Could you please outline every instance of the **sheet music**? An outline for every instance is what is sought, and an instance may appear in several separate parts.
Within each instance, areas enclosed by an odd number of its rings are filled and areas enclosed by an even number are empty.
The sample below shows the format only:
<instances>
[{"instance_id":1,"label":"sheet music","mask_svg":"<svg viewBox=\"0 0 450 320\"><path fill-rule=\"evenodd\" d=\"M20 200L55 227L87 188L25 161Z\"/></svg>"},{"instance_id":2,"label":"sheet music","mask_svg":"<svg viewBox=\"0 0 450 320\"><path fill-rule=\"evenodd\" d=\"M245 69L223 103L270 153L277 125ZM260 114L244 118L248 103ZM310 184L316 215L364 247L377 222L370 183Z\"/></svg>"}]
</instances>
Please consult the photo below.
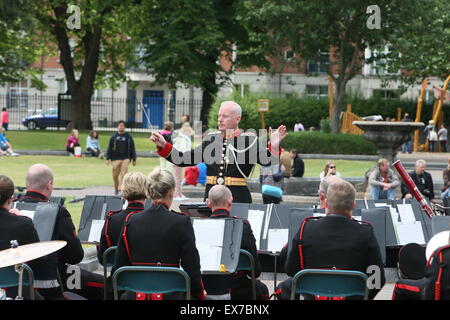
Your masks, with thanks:
<instances>
[{"instance_id":1,"label":"sheet music","mask_svg":"<svg viewBox=\"0 0 450 320\"><path fill-rule=\"evenodd\" d=\"M275 252L281 252L281 250L288 241L288 237L289 229L270 229L268 232L268 251Z\"/></svg>"},{"instance_id":2,"label":"sheet music","mask_svg":"<svg viewBox=\"0 0 450 320\"><path fill-rule=\"evenodd\" d=\"M88 242L100 242L101 234L102 228L103 230L104 221L102 220L93 220L92 222L88 240Z\"/></svg>"},{"instance_id":3,"label":"sheet music","mask_svg":"<svg viewBox=\"0 0 450 320\"><path fill-rule=\"evenodd\" d=\"M264 211L260 210L249 210L248 213L248 220L255 237L256 241L256 246L259 251L260 245L261 234L263 222L264 216Z\"/></svg>"},{"instance_id":4,"label":"sheet music","mask_svg":"<svg viewBox=\"0 0 450 320\"><path fill-rule=\"evenodd\" d=\"M225 220L223 219L195 219L193 225L195 236L196 241L196 245L203 245L213 247L223 247Z\"/></svg>"},{"instance_id":5,"label":"sheet music","mask_svg":"<svg viewBox=\"0 0 450 320\"><path fill-rule=\"evenodd\" d=\"M387 203L374 203L374 206L377 207L392 207Z\"/></svg>"},{"instance_id":6,"label":"sheet music","mask_svg":"<svg viewBox=\"0 0 450 320\"><path fill-rule=\"evenodd\" d=\"M220 270L221 259L222 253L222 247L218 247L203 245L197 245L197 249L199 253L200 259L201 270L204 271L216 271Z\"/></svg>"},{"instance_id":7,"label":"sheet music","mask_svg":"<svg viewBox=\"0 0 450 320\"><path fill-rule=\"evenodd\" d=\"M225 220L223 219L194 219L193 225L195 236L197 249L199 252L200 258L201 270L214 271L218 271L221 263L222 251L224 238Z\"/></svg>"},{"instance_id":8,"label":"sheet music","mask_svg":"<svg viewBox=\"0 0 450 320\"><path fill-rule=\"evenodd\" d=\"M128 201L126 199L122 207L122 210L125 210L126 209L128 205Z\"/></svg>"},{"instance_id":9,"label":"sheet music","mask_svg":"<svg viewBox=\"0 0 450 320\"><path fill-rule=\"evenodd\" d=\"M33 220L35 215L35 211L27 210L20 210L20 215L25 216L31 219L32 220Z\"/></svg>"},{"instance_id":10,"label":"sheet music","mask_svg":"<svg viewBox=\"0 0 450 320\"><path fill-rule=\"evenodd\" d=\"M416 221L415 223L398 223L397 226L397 231L399 243L401 245L405 245L409 243L412 243L425 244L425 241L422 226L420 222Z\"/></svg>"},{"instance_id":11,"label":"sheet music","mask_svg":"<svg viewBox=\"0 0 450 320\"><path fill-rule=\"evenodd\" d=\"M410 204L398 204L397 206L400 216L402 224L403 223L413 223L416 221L412 207Z\"/></svg>"},{"instance_id":12,"label":"sheet music","mask_svg":"<svg viewBox=\"0 0 450 320\"><path fill-rule=\"evenodd\" d=\"M352 216L352 218L358 221L362 221L362 216Z\"/></svg>"}]
</instances>

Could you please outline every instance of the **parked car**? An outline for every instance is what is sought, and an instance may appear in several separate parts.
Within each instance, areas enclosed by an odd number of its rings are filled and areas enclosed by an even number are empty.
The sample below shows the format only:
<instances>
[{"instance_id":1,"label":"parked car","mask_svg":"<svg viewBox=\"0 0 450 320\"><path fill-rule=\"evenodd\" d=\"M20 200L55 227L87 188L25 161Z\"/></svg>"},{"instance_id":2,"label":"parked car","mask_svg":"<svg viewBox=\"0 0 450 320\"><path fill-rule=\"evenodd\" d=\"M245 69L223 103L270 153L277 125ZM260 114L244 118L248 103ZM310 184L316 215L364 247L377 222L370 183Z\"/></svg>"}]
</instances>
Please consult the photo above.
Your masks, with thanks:
<instances>
[{"instance_id":1,"label":"parked car","mask_svg":"<svg viewBox=\"0 0 450 320\"><path fill-rule=\"evenodd\" d=\"M64 120L60 120L58 124L58 112L57 108L51 108L48 110L39 112L36 114L25 117L22 121L22 124L30 130L34 130L37 128L44 129L48 127L61 127L66 128L70 121Z\"/></svg>"}]
</instances>

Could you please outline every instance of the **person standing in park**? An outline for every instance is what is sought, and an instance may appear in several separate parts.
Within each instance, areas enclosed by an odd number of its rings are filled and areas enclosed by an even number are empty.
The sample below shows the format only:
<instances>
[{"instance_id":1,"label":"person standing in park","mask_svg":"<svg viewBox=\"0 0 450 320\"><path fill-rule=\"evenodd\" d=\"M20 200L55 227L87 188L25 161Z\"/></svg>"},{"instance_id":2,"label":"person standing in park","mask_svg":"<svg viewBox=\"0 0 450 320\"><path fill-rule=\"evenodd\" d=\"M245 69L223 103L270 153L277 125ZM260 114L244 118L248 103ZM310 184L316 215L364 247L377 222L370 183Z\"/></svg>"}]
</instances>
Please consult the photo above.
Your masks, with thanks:
<instances>
[{"instance_id":1,"label":"person standing in park","mask_svg":"<svg viewBox=\"0 0 450 320\"><path fill-rule=\"evenodd\" d=\"M2 128L6 131L8 131L9 121L9 114L7 110L8 109L4 107L3 109L2 107L1 120L1 124Z\"/></svg>"},{"instance_id":2,"label":"person standing in park","mask_svg":"<svg viewBox=\"0 0 450 320\"><path fill-rule=\"evenodd\" d=\"M441 152L447 152L447 145L448 135L448 131L445 127L443 123L442 123L439 131L438 132L438 138L441 148Z\"/></svg>"},{"instance_id":3,"label":"person standing in park","mask_svg":"<svg viewBox=\"0 0 450 320\"><path fill-rule=\"evenodd\" d=\"M108 165L112 162L112 174L114 185L115 191L115 195L119 195L119 187L121 183L123 177L128 171L128 166L131 161L134 167L136 164L136 153L134 141L132 136L126 132L126 126L124 121L118 121L117 132L111 136L108 147L106 155L106 164Z\"/></svg>"},{"instance_id":4,"label":"person standing in park","mask_svg":"<svg viewBox=\"0 0 450 320\"><path fill-rule=\"evenodd\" d=\"M436 150L436 143L438 140L438 135L436 131L436 129L434 125L434 121L432 120L430 120L428 125L425 127L424 131L426 134L427 139L428 143L428 152L435 152Z\"/></svg>"}]
</instances>

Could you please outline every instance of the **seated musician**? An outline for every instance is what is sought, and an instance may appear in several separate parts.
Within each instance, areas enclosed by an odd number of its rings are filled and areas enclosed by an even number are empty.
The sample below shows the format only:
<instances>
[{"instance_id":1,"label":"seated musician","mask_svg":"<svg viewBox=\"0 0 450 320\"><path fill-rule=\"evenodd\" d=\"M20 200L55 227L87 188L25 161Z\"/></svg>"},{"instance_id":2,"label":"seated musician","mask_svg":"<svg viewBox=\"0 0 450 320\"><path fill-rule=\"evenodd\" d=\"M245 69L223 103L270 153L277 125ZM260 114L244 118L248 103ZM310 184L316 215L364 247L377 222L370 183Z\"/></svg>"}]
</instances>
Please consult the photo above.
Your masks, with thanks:
<instances>
[{"instance_id":1,"label":"seated musician","mask_svg":"<svg viewBox=\"0 0 450 320\"><path fill-rule=\"evenodd\" d=\"M134 265L143 266L182 267L190 277L191 283L191 294L193 298L204 299L204 291L201 278L200 259L195 243L195 234L190 218L170 211L169 209L172 204L175 187L175 180L173 175L170 171L157 167L148 175L148 195L153 200L152 207L141 212L135 212L128 215L123 226L122 235L119 239L115 265L111 273L121 267ZM135 299L140 300L155 299L184 299L184 294L147 294L125 292L120 299Z\"/></svg>"},{"instance_id":2,"label":"seated musician","mask_svg":"<svg viewBox=\"0 0 450 320\"><path fill-rule=\"evenodd\" d=\"M379 247L372 227L366 223L361 223L352 219L352 212L355 206L355 188L349 183L345 181L338 181L329 185L326 195L325 205L326 209L326 216L321 218L309 218L304 220L299 231L292 240L292 245L289 251L285 267L286 273L292 277L299 271L305 269L334 269L353 270L366 273L368 267L374 265L379 267L379 277L380 288L369 289L369 299L373 299L377 293L383 286L385 282L384 268ZM290 296L290 288L292 279L288 279L280 285L282 292L280 297L285 298Z\"/></svg>"},{"instance_id":3,"label":"seated musician","mask_svg":"<svg viewBox=\"0 0 450 320\"><path fill-rule=\"evenodd\" d=\"M62 240L67 242L66 246L57 252L48 256L48 262L44 268L35 273L35 286L44 298L50 300L63 298L57 273L60 272L63 288L66 286L66 279L71 275L66 272L67 264L77 264L81 262L84 256L84 252L77 234L70 214L64 206L59 206L59 209L55 224L52 240ZM27 193L18 200L31 203L44 202L48 202L53 192L53 185L54 179L52 170L48 166L41 164L35 164L29 168L26 178ZM103 289L98 287L103 285L103 277L86 271L81 268L81 282L82 290L75 292L87 298L96 299L100 299L103 295Z\"/></svg>"},{"instance_id":4,"label":"seated musician","mask_svg":"<svg viewBox=\"0 0 450 320\"><path fill-rule=\"evenodd\" d=\"M232 192L225 185L215 185L210 189L206 203L212 209L211 219L229 218L233 202ZM249 272L242 271L234 274L231 278L231 283L227 284L230 289L231 300L243 300L252 299L252 285L251 280L249 277ZM243 231L241 243L241 248L251 253L255 262L255 277L259 277L261 272L261 268L257 253L256 242L253 232L249 223L247 220L243 220ZM262 299L268 298L268 291L267 286L257 279L256 284L257 298ZM238 217L232 217L238 219Z\"/></svg>"},{"instance_id":5,"label":"seated musician","mask_svg":"<svg viewBox=\"0 0 450 320\"><path fill-rule=\"evenodd\" d=\"M139 212L144 210L144 204L147 198L148 179L142 172L129 172L123 177L121 187L121 197L128 202L126 209L117 211L111 211L107 213L104 226L101 233L100 243L98 249L98 259L101 264L103 264L103 253L109 248L113 246L117 246L124 221L129 214L133 212Z\"/></svg>"},{"instance_id":6,"label":"seated musician","mask_svg":"<svg viewBox=\"0 0 450 320\"><path fill-rule=\"evenodd\" d=\"M39 237L34 227L32 220L27 217L18 215L12 211L10 207L13 201L12 199L14 191L14 183L7 177L0 174L0 251L11 248L11 241L16 240L20 246L23 245L39 242ZM45 258L41 258L26 263L35 271L45 263ZM17 288L5 288L7 297L14 299L17 295ZM29 290L24 287L23 290L23 294L25 299L29 298Z\"/></svg>"}]
</instances>

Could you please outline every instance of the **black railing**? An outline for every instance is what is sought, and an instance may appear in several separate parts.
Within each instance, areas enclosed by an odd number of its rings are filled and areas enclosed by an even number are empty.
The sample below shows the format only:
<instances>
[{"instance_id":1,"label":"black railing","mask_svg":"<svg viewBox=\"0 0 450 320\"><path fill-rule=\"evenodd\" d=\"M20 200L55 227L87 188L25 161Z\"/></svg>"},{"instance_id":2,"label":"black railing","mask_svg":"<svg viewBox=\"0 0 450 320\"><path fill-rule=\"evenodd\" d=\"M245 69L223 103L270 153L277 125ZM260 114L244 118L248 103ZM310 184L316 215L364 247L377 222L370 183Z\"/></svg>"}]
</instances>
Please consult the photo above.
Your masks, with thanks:
<instances>
[{"instance_id":1,"label":"black railing","mask_svg":"<svg viewBox=\"0 0 450 320\"><path fill-rule=\"evenodd\" d=\"M108 128L115 128L120 120L126 121L127 125L131 130L140 131L139 129L161 129L165 121L173 121L176 129L180 127L181 119L182 115L188 114L190 117L190 123L193 124L200 120L202 100L182 99L178 100L155 97L146 97L139 99L102 97L91 99L91 119L93 127L97 129ZM5 94L0 95L0 109L4 107L8 108L9 118L9 130L25 130L37 128L57 129L58 125L58 105L70 104L70 100L67 102L67 96L53 96ZM60 120L59 124L61 129L65 129L68 121ZM46 118L36 117L32 116L42 115ZM61 119L64 119L60 113ZM34 121L31 125L28 124Z\"/></svg>"}]
</instances>

